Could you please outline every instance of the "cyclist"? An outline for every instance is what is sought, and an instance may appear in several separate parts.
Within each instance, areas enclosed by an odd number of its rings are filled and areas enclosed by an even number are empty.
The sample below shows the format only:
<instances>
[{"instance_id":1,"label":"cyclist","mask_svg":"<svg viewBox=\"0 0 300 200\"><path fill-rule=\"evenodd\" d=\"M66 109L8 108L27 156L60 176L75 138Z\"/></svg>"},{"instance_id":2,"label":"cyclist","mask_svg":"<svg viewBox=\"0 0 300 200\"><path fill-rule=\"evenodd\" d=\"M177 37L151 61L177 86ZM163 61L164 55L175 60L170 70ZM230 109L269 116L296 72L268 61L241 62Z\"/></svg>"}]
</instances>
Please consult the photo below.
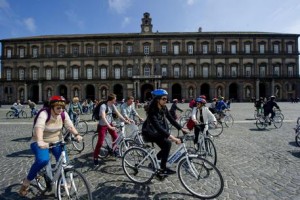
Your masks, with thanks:
<instances>
[{"instance_id":1,"label":"cyclist","mask_svg":"<svg viewBox=\"0 0 300 200\"><path fill-rule=\"evenodd\" d=\"M35 160L27 176L23 181L22 185L18 193L22 196L26 196L31 182L37 175L40 170L47 165L50 160L49 149L49 144L54 144L62 141L62 136L61 132L63 125L73 134L74 134L79 142L82 138L77 131L74 126L68 114L65 111L65 119L63 120L61 115L64 110L66 104L65 99L61 96L52 96L49 100L50 112L51 116L48 118L48 111L44 110L38 115L37 120L34 126L33 134L32 138L31 149L35 156ZM57 162L62 152L62 146L56 146L51 149L52 154L55 156ZM49 120L47 122L47 117Z\"/></svg>"},{"instance_id":2,"label":"cyclist","mask_svg":"<svg viewBox=\"0 0 300 200\"><path fill-rule=\"evenodd\" d=\"M263 112L263 108L264 102L263 97L260 97L260 98L256 100L254 105L256 109L257 113L257 117L258 116Z\"/></svg>"},{"instance_id":3,"label":"cyclist","mask_svg":"<svg viewBox=\"0 0 300 200\"><path fill-rule=\"evenodd\" d=\"M178 111L182 112L184 111L177 106L178 100L177 99L173 99L173 102L171 107L169 111L171 115L173 118L174 119L176 120L177 119L176 110L180 110Z\"/></svg>"},{"instance_id":4,"label":"cyclist","mask_svg":"<svg viewBox=\"0 0 300 200\"><path fill-rule=\"evenodd\" d=\"M107 130L108 131L112 138L113 143L118 137L118 135L116 131L116 127L114 127L112 123L113 119L112 115L113 113L117 115L119 119L123 120L126 123L130 124L130 121L129 121L123 117L117 109L115 105L116 103L116 96L115 94L111 94L107 96L107 101L100 106L99 117L100 115L100 117L97 129L98 133L98 140L93 155L94 161L94 165L97 166L99 165L98 154L99 156L100 149L103 144L106 134Z\"/></svg>"},{"instance_id":5,"label":"cyclist","mask_svg":"<svg viewBox=\"0 0 300 200\"><path fill-rule=\"evenodd\" d=\"M264 115L265 117L269 115L271 112L271 115L270 120L272 121L275 115L275 113L273 109L275 106L279 111L280 109L280 108L275 101L275 96L271 96L269 100L269 101L266 102L263 107L264 109ZM271 122L269 122L269 125L271 125Z\"/></svg>"},{"instance_id":6,"label":"cyclist","mask_svg":"<svg viewBox=\"0 0 300 200\"><path fill-rule=\"evenodd\" d=\"M152 142L156 143L160 148L160 151L158 152L157 157L161 161L160 165L161 169L159 173L160 176L165 176L176 173L175 171L170 169L166 167L167 160L170 152L171 146L171 140L177 144L181 144L181 140L177 138L172 135L170 135L169 130L168 124L166 121L166 117L170 122L171 124L179 130L181 130L186 133L187 131L180 126L173 118L170 114L166 105L167 103L167 98L168 92L163 89L157 89L152 92L153 100L151 101L147 110L146 109L147 118L146 122L144 122L142 130L143 138L144 136L145 141ZM151 124L156 132L151 134L147 129L147 125Z\"/></svg>"},{"instance_id":7,"label":"cyclist","mask_svg":"<svg viewBox=\"0 0 300 200\"><path fill-rule=\"evenodd\" d=\"M141 117L139 115L135 109L134 102L134 98L133 96L129 96L126 98L126 102L121 105L121 113L124 118L132 122L134 122L133 117L138 117L141 122L145 120Z\"/></svg>"},{"instance_id":8,"label":"cyclist","mask_svg":"<svg viewBox=\"0 0 300 200\"><path fill-rule=\"evenodd\" d=\"M36 104L30 100L28 100L28 105L31 110L31 117L32 117L37 113L36 108Z\"/></svg>"},{"instance_id":9,"label":"cyclist","mask_svg":"<svg viewBox=\"0 0 300 200\"><path fill-rule=\"evenodd\" d=\"M216 113L216 110L217 98L213 98L213 102L210 104L209 109L213 114Z\"/></svg>"},{"instance_id":10,"label":"cyclist","mask_svg":"<svg viewBox=\"0 0 300 200\"><path fill-rule=\"evenodd\" d=\"M224 97L221 96L220 95L219 100L216 105L216 111L221 119L222 118L225 116L224 111L224 110L228 108L226 103L224 101Z\"/></svg>"},{"instance_id":11,"label":"cyclist","mask_svg":"<svg viewBox=\"0 0 300 200\"><path fill-rule=\"evenodd\" d=\"M73 97L72 102L70 104L69 108L68 113L70 117L70 118L75 125L76 117L80 112L82 114L83 113L82 108L79 102L79 98L77 97Z\"/></svg>"},{"instance_id":12,"label":"cyclist","mask_svg":"<svg viewBox=\"0 0 300 200\"><path fill-rule=\"evenodd\" d=\"M11 109L15 111L15 116L18 116L19 114L20 109L22 108L22 103L21 105L20 100L16 100L18 101L16 102L12 105Z\"/></svg>"},{"instance_id":13,"label":"cyclist","mask_svg":"<svg viewBox=\"0 0 300 200\"><path fill-rule=\"evenodd\" d=\"M205 133L208 134L208 122L212 122L210 121L216 122L216 118L215 117L206 106L206 100L199 97L200 98L196 98L196 104L197 106L193 108L192 113L192 120L194 121L196 125L194 129L195 138L194 141L195 147L197 150L198 146L196 144L198 143L198 139L200 131Z\"/></svg>"}]
</instances>

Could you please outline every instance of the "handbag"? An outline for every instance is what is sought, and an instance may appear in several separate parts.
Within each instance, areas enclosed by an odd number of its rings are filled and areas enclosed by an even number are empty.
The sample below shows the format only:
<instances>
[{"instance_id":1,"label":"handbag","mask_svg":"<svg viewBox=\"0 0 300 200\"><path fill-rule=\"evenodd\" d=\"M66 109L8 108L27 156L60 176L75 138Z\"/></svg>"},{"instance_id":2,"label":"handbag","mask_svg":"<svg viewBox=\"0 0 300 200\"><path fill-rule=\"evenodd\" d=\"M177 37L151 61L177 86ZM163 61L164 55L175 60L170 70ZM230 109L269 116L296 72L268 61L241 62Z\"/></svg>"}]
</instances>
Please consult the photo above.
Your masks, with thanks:
<instances>
[{"instance_id":1,"label":"handbag","mask_svg":"<svg viewBox=\"0 0 300 200\"><path fill-rule=\"evenodd\" d=\"M186 125L189 130L192 130L194 128L195 124L196 123L192 120L191 116L187 122L187 125Z\"/></svg>"}]
</instances>

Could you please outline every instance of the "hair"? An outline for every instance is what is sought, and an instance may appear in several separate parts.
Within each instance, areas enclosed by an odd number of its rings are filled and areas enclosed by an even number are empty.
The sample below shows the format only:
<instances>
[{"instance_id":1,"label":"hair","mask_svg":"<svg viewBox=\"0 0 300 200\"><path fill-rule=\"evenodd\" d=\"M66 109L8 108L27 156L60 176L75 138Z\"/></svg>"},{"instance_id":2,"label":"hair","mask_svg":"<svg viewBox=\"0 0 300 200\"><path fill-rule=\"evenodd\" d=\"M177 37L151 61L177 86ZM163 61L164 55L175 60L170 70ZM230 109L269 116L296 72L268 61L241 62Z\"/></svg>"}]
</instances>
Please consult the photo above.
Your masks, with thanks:
<instances>
[{"instance_id":1,"label":"hair","mask_svg":"<svg viewBox=\"0 0 300 200\"><path fill-rule=\"evenodd\" d=\"M79 98L77 97L73 97L73 102L78 102L79 100Z\"/></svg>"},{"instance_id":2,"label":"hair","mask_svg":"<svg viewBox=\"0 0 300 200\"><path fill-rule=\"evenodd\" d=\"M111 94L108 95L107 100L107 101L111 101L116 98L116 94L111 93Z\"/></svg>"},{"instance_id":3,"label":"hair","mask_svg":"<svg viewBox=\"0 0 300 200\"><path fill-rule=\"evenodd\" d=\"M131 99L135 99L134 98L133 96L128 96L126 99L126 101L127 101Z\"/></svg>"}]
</instances>

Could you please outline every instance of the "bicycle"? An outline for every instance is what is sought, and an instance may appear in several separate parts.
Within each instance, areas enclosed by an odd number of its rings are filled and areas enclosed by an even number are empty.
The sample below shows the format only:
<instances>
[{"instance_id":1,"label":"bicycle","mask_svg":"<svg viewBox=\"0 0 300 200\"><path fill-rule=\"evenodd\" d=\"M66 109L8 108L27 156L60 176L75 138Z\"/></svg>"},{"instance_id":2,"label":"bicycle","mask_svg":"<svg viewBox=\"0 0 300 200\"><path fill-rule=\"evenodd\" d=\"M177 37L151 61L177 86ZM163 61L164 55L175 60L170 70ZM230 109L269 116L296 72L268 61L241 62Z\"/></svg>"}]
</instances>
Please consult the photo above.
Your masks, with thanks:
<instances>
[{"instance_id":1,"label":"bicycle","mask_svg":"<svg viewBox=\"0 0 300 200\"><path fill-rule=\"evenodd\" d=\"M119 157L118 156L122 157L125 151L132 146L136 145L135 141L133 139L129 138L126 137L125 132L125 127L124 129L125 124L126 123L122 122L118 124L115 124L116 129L117 127L118 138L113 142L109 142L107 137L106 136L103 144L100 150L99 157L100 158L106 158L110 155L111 156ZM94 151L98 141L98 133L97 130L94 134L94 135L92 138L92 147Z\"/></svg>"},{"instance_id":2,"label":"bicycle","mask_svg":"<svg viewBox=\"0 0 300 200\"><path fill-rule=\"evenodd\" d=\"M219 112L214 114L218 122L219 121L220 123L224 123L226 126L227 127L232 127L234 123L234 120L231 114L226 111L230 111L228 110L224 110L223 114L222 112Z\"/></svg>"},{"instance_id":3,"label":"bicycle","mask_svg":"<svg viewBox=\"0 0 300 200\"><path fill-rule=\"evenodd\" d=\"M254 118L257 119L262 116L264 115L264 113L263 108L258 109L257 111L257 108L254 112Z\"/></svg>"},{"instance_id":4,"label":"bicycle","mask_svg":"<svg viewBox=\"0 0 300 200\"><path fill-rule=\"evenodd\" d=\"M35 179L39 190L43 193L52 191L54 185L55 191L55 197L59 199L59 200L64 199L87 199L91 200L93 199L91 190L88 182L82 173L77 170L72 166L67 164L66 153L66 147L64 142L59 142L50 145L49 148L52 148L56 146L61 146L63 150L56 164L52 165L50 160L48 163L38 174Z\"/></svg>"},{"instance_id":5,"label":"bicycle","mask_svg":"<svg viewBox=\"0 0 300 200\"><path fill-rule=\"evenodd\" d=\"M185 112L184 114L187 118L191 116L192 110L192 108L188 108Z\"/></svg>"},{"instance_id":6,"label":"bicycle","mask_svg":"<svg viewBox=\"0 0 300 200\"><path fill-rule=\"evenodd\" d=\"M63 126L62 134L63 132L64 141L67 141L65 142L69 143L71 142L73 146L78 152L82 152L83 151L85 147L85 143L84 140L78 141L77 141L75 136L74 135L70 133L71 132L64 127ZM75 115L75 121L74 126L80 135L83 136L88 132L88 126L86 121L81 121L79 115Z\"/></svg>"},{"instance_id":7,"label":"bicycle","mask_svg":"<svg viewBox=\"0 0 300 200\"><path fill-rule=\"evenodd\" d=\"M295 131L295 140L296 144L300 147L300 126L298 123L294 129Z\"/></svg>"},{"instance_id":8,"label":"bicycle","mask_svg":"<svg viewBox=\"0 0 300 200\"><path fill-rule=\"evenodd\" d=\"M284 119L284 115L282 114L281 110L277 109L274 109L275 115L278 116L279 116L283 119Z\"/></svg>"},{"instance_id":9,"label":"bicycle","mask_svg":"<svg viewBox=\"0 0 300 200\"><path fill-rule=\"evenodd\" d=\"M19 117L26 118L27 118L27 114L24 110L25 107L23 105L17 113L16 110L12 109L6 113L6 118L8 119L21 118Z\"/></svg>"},{"instance_id":10,"label":"bicycle","mask_svg":"<svg viewBox=\"0 0 300 200\"><path fill-rule=\"evenodd\" d=\"M181 183L186 190L197 197L208 199L217 197L222 193L224 186L224 180L219 170L212 163L196 154L190 154L186 147L185 143L187 135L184 135L181 142L173 154L169 156L167 164L171 165L175 163L178 163L176 171L177 171L178 177ZM142 147L136 146L132 147L125 152L122 161L122 167L127 177L135 183L142 184L148 184L155 176L162 181L167 177L159 174L160 168L160 163L156 156L156 148L145 145Z\"/></svg>"},{"instance_id":11,"label":"bicycle","mask_svg":"<svg viewBox=\"0 0 300 200\"><path fill-rule=\"evenodd\" d=\"M262 116L257 119L256 124L257 128L260 129L267 129L265 128L273 123L273 126L274 124L275 128L279 128L281 127L283 122L282 123L283 119L279 116L274 115L276 116L274 116L272 121L269 116Z\"/></svg>"}]
</instances>

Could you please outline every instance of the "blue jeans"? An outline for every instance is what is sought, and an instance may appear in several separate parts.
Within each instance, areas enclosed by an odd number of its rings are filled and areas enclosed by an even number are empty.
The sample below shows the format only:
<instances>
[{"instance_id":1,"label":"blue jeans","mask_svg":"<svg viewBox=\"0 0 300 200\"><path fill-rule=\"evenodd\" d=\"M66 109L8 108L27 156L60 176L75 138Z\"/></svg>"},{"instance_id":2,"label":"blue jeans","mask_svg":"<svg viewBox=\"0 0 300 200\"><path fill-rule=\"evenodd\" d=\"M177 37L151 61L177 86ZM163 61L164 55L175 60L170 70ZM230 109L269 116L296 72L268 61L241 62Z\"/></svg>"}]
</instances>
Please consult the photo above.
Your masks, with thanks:
<instances>
[{"instance_id":1,"label":"blue jeans","mask_svg":"<svg viewBox=\"0 0 300 200\"><path fill-rule=\"evenodd\" d=\"M35 156L35 161L31 167L27 177L28 180L31 181L35 178L37 174L41 169L47 165L50 160L50 150L55 157L56 161L58 161L62 151L62 147L60 146L56 146L50 149L42 149L39 147L38 146L37 142L33 142L30 146L31 146L31 149Z\"/></svg>"}]
</instances>

